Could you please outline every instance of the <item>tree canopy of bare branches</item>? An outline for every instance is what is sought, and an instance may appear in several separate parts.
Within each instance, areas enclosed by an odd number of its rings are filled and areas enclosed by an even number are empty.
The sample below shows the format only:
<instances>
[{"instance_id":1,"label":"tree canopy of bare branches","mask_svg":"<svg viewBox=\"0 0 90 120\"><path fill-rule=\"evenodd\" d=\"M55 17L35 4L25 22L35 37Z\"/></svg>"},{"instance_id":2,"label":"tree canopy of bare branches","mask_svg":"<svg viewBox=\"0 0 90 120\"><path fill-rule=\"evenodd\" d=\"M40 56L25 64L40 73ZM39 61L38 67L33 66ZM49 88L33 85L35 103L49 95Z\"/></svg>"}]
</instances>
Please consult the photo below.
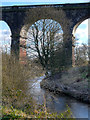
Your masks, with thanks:
<instances>
[{"instance_id":1,"label":"tree canopy of bare branches","mask_svg":"<svg viewBox=\"0 0 90 120\"><path fill-rule=\"evenodd\" d=\"M27 48L29 48L30 53L30 57L34 57L35 56L39 58L40 62L44 68L45 68L47 72L50 68L51 71L53 67L54 67L55 61L55 53L60 53L61 52L56 52L62 47L63 49L63 29L68 28L69 23L67 22L69 21L64 18L66 17L63 11L63 10L55 8L35 8L34 10L32 9L31 8L28 12L27 10L25 22L26 26L26 32L28 29L27 40ZM60 58L61 59L64 57L60 55L59 59ZM58 17L57 15L58 13ZM29 26L31 25L31 27ZM60 54L56 54L58 55ZM29 28L30 27L30 30ZM68 29L67 30L68 32ZM65 35L64 36L65 38Z\"/></svg>"},{"instance_id":2,"label":"tree canopy of bare branches","mask_svg":"<svg viewBox=\"0 0 90 120\"><path fill-rule=\"evenodd\" d=\"M35 56L39 58L40 62L45 69L48 70L48 66L50 66L49 63L50 65L50 60L52 59L51 63L52 62L53 62L54 55L56 50L57 50L58 46L58 44L61 45L58 43L63 43L63 34L62 29L59 23L57 23L57 22L50 19L43 19L41 20L40 20L34 23L30 28L28 33L28 37L27 44L30 46L28 46L30 49L32 56L32 57L36 57Z\"/></svg>"}]
</instances>

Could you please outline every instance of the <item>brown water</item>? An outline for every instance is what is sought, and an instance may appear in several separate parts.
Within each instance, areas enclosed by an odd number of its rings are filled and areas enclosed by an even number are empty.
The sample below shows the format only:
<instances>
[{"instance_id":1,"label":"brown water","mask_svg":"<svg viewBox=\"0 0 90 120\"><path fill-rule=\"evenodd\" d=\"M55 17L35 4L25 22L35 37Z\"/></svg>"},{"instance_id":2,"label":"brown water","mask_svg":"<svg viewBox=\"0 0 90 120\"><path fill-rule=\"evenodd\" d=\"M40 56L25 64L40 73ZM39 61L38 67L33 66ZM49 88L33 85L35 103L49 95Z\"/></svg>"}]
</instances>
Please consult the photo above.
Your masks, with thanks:
<instances>
[{"instance_id":1,"label":"brown water","mask_svg":"<svg viewBox=\"0 0 90 120\"><path fill-rule=\"evenodd\" d=\"M29 90L30 94L32 94L34 100L36 100L37 104L43 104L44 100L44 95L46 99L46 106L50 111L51 112L56 112L60 113L58 112L63 112L67 109L67 105L69 106L72 112L74 117L77 118L89 118L88 120L90 119L89 116L90 118L89 113L90 107L89 105L76 100L71 97L66 96L62 94L60 95L53 94L53 93L43 89L41 89L40 84L40 83L44 77L43 75L42 77L41 77L34 79L32 84L31 86L31 82L29 86L30 86L31 89ZM32 86L32 89L31 87Z\"/></svg>"}]
</instances>

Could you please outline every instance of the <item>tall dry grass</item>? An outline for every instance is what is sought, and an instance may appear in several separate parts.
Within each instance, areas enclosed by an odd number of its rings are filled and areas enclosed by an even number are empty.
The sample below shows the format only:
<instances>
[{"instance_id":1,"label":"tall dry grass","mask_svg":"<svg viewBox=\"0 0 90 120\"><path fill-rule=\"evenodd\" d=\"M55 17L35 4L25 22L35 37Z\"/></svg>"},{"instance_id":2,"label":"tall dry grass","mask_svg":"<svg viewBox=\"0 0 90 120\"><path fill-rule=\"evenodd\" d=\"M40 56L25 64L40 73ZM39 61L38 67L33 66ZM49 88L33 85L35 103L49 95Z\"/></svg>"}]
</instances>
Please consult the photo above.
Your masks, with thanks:
<instances>
[{"instance_id":1,"label":"tall dry grass","mask_svg":"<svg viewBox=\"0 0 90 120\"><path fill-rule=\"evenodd\" d=\"M60 119L65 117L67 118L71 117L72 114L70 110L69 109L63 113L58 114L56 113L49 113L46 107L46 102L44 97L44 105L41 105L41 106L38 110L36 109L35 108L36 103L35 102L30 94L29 95L27 94L28 88L28 81L30 85L30 80L37 76L39 76L43 74L43 72L41 66L34 61L28 61L26 65L20 64L20 63L16 58L15 56L11 56L5 53L3 53L2 56L2 90L3 110L2 108L3 113L3 117L4 119L9 118L7 119L31 118L39 118L37 119L45 118L43 119L52 118L60 118ZM28 80L29 78L29 82Z\"/></svg>"},{"instance_id":2,"label":"tall dry grass","mask_svg":"<svg viewBox=\"0 0 90 120\"><path fill-rule=\"evenodd\" d=\"M20 63L16 58L15 56L8 55L7 53L3 53L2 56L2 98L3 106L7 106L9 107L13 106L14 108L21 109L25 111L29 111L29 112L33 111L34 107L34 103L35 104L33 100L32 101L32 96L29 94L28 96L27 92L29 88L28 87L28 81L30 85L30 80L37 76L41 75L42 73L42 68L34 62L32 61L27 62L27 64L26 65L20 64ZM29 78L29 82L28 80Z\"/></svg>"}]
</instances>

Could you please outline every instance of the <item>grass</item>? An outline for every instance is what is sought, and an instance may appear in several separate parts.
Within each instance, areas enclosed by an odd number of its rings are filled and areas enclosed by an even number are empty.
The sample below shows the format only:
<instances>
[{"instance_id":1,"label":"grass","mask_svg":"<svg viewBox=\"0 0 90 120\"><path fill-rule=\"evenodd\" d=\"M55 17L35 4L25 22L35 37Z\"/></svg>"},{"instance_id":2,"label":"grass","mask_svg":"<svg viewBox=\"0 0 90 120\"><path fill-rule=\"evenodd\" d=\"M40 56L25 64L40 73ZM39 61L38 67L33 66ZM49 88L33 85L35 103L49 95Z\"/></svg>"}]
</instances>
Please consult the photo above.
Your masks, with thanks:
<instances>
[{"instance_id":1,"label":"grass","mask_svg":"<svg viewBox=\"0 0 90 120\"><path fill-rule=\"evenodd\" d=\"M2 109L3 115L3 119L14 119L29 118L38 118L39 119L44 118L48 119L49 118L55 118L53 119L58 118L60 119L65 118L69 118L70 120L74 119L70 117L72 117L72 113L69 107L66 108L68 109L64 112L59 114L55 113L49 113L47 112L43 109L42 111L38 110L34 110L32 114L31 115L27 114L21 110L15 109L13 107L9 108L7 107L3 107Z\"/></svg>"},{"instance_id":2,"label":"grass","mask_svg":"<svg viewBox=\"0 0 90 120\"><path fill-rule=\"evenodd\" d=\"M69 85L75 83L76 81L76 84L78 80L83 81L87 81L87 77L86 77L88 73L88 66L81 66L77 67L72 67L69 69L63 72L62 73L62 77L61 75L60 82L63 82L61 83ZM79 83L78 82L78 84L79 84Z\"/></svg>"},{"instance_id":3,"label":"grass","mask_svg":"<svg viewBox=\"0 0 90 120\"><path fill-rule=\"evenodd\" d=\"M5 53L3 53L2 56L2 105L5 106L9 107L12 106L17 109L22 109L28 112L29 110L29 109L33 111L35 102L36 101L32 100L32 96L29 94L28 96L27 92L29 88L28 87L28 79L29 79L29 83L33 81L30 81L32 79L43 74L41 66L32 61L29 61L27 65L19 64L21 63L17 60L16 60L15 56L11 56Z\"/></svg>"},{"instance_id":4,"label":"grass","mask_svg":"<svg viewBox=\"0 0 90 120\"><path fill-rule=\"evenodd\" d=\"M46 108L45 101L44 103L39 109L35 109L35 106L36 104L32 97L32 96L27 94L28 86L28 80L29 78L29 83L33 81L30 81L30 79L32 79L43 74L42 69L40 65L32 61L29 61L27 65L23 65L18 61L17 61L15 57L4 53L2 56L2 75L2 107L3 119L13 119L30 118L39 118L37 119L44 118L70 118L72 115L71 109L67 108L67 111L64 112L59 114L55 113L49 113L49 112Z\"/></svg>"}]
</instances>

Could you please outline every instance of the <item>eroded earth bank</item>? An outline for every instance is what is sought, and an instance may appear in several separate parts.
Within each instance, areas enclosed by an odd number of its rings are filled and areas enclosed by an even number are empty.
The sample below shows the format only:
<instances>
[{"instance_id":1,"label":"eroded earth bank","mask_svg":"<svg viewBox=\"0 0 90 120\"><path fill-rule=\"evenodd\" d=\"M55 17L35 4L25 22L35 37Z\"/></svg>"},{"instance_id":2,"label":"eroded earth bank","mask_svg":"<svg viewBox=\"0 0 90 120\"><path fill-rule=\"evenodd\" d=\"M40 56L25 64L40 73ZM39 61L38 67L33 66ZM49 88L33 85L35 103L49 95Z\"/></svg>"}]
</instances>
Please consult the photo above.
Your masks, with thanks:
<instances>
[{"instance_id":1,"label":"eroded earth bank","mask_svg":"<svg viewBox=\"0 0 90 120\"><path fill-rule=\"evenodd\" d=\"M90 103L89 88L89 80L90 78L88 74L88 67L86 66L82 66L84 67L74 67L60 73L58 73L52 76L47 77L42 80L40 84L42 88L48 89L50 91L54 92L58 94L64 93L65 94L73 97L77 99L82 101L83 102Z\"/></svg>"}]
</instances>

